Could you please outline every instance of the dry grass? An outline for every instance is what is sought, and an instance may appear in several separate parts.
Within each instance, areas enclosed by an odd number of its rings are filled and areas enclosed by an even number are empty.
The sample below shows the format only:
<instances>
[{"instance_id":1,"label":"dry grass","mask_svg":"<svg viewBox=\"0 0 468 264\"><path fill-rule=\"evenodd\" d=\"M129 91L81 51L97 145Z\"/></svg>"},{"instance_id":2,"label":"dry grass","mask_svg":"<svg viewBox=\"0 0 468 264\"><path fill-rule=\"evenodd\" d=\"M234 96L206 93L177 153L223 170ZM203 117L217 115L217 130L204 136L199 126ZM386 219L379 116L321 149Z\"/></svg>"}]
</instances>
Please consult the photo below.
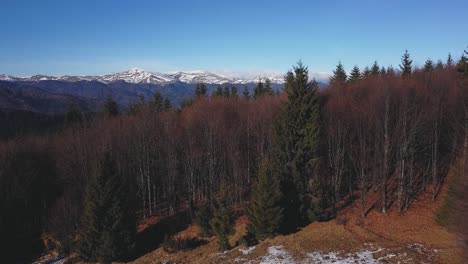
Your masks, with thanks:
<instances>
[{"instance_id":1,"label":"dry grass","mask_svg":"<svg viewBox=\"0 0 468 264\"><path fill-rule=\"evenodd\" d=\"M374 248L384 248L385 250L375 254L375 258L384 253L392 253L398 256L405 256L403 260L398 257L393 258L389 263L395 263L408 260L412 263L463 263L461 256L461 251L454 234L450 233L446 228L437 224L434 217L436 210L440 207L444 200L446 192L445 187L436 202L432 202L430 193L422 194L412 205L409 211L401 214L391 207L386 216L375 209L370 211L366 218L362 221L359 217L359 207L357 203L348 207L340 213L346 220L345 224L334 221L312 223L296 233L284 236L280 236L261 242L249 255L243 255L239 250L245 247L236 247L223 253L218 252L214 236L208 239L208 243L190 251L169 254L160 248L138 259L133 263L164 263L169 260L175 263L234 263L235 259L257 263L261 257L266 255L270 246L281 245L290 252L295 259L301 260L306 252L333 252L351 253L370 246ZM236 234L231 237L230 241L233 246L245 233L248 220L244 215L236 221ZM192 226L178 234L182 236L189 237L197 236L199 232L198 227Z\"/></svg>"}]
</instances>

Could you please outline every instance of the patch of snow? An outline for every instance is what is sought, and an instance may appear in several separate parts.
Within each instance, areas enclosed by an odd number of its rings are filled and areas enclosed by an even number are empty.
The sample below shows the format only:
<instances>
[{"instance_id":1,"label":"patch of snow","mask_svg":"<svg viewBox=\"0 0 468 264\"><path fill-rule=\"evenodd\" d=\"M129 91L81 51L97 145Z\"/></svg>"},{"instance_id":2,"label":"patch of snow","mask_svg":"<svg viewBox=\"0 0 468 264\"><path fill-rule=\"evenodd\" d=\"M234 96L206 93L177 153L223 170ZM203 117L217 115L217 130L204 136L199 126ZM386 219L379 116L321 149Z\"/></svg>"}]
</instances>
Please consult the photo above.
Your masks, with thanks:
<instances>
[{"instance_id":1,"label":"patch of snow","mask_svg":"<svg viewBox=\"0 0 468 264\"><path fill-rule=\"evenodd\" d=\"M261 264L294 264L295 262L291 255L290 255L288 251L285 250L283 246L279 245L281 246L272 246L268 248L268 255L262 257L260 263Z\"/></svg>"},{"instance_id":2,"label":"patch of snow","mask_svg":"<svg viewBox=\"0 0 468 264\"><path fill-rule=\"evenodd\" d=\"M250 247L246 249L239 249L239 253L240 251L243 255L247 255L253 252L254 249L255 251L256 246L251 246L253 247Z\"/></svg>"}]
</instances>

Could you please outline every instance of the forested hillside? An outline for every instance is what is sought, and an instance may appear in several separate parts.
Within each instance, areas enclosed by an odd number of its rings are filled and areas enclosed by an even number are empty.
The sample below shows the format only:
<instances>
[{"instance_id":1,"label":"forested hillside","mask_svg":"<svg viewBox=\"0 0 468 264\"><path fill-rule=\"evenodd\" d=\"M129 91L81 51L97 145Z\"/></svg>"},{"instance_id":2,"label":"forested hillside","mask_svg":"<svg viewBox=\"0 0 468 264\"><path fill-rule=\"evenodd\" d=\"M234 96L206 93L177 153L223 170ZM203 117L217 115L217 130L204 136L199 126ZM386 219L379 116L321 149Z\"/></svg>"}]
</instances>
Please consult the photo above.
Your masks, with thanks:
<instances>
[{"instance_id":1,"label":"forested hillside","mask_svg":"<svg viewBox=\"0 0 468 264\"><path fill-rule=\"evenodd\" d=\"M52 133L22 136L0 142L0 254L7 261L28 261L45 250L53 250L88 261L132 260L158 247L165 235L170 235L193 221L205 229L207 235L214 234L222 251L235 245L228 240L236 217L246 214L249 220L246 235L237 242L250 245L278 234L291 233L315 221L329 221L353 201L358 201L360 216L364 219L371 210L386 214L390 207L402 213L409 210L420 194L430 192L432 200L437 200L449 169L456 160L466 159L468 115L467 53L459 60L435 63L428 60L422 69L414 68L409 53L404 53L399 69L385 68L376 63L362 71L355 66L349 77L340 62L327 87L320 90L315 80L309 80L307 67L299 62L285 77L284 91L276 94L268 84L259 83L254 91L220 90L208 95L204 84L197 85L194 98L183 102L180 108L174 108L157 92L150 101L137 102L126 111L119 110L117 103L110 98L101 112L90 118L73 108L68 112L65 129ZM137 226L154 216L163 214L179 216L179 220L168 223L164 230L153 230L153 237L137 231ZM165 243L177 248L182 243L167 238ZM369 196L379 197L377 202L369 203Z\"/></svg>"}]
</instances>

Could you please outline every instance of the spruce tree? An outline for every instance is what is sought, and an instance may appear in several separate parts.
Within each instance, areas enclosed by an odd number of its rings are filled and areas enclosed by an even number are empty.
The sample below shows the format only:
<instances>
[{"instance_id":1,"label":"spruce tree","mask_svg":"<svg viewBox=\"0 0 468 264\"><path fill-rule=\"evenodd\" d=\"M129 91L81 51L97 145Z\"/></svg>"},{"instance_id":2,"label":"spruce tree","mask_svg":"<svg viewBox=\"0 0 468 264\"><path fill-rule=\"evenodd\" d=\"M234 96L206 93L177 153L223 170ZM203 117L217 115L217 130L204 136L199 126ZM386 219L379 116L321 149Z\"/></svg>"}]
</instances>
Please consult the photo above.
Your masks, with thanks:
<instances>
[{"instance_id":1,"label":"spruce tree","mask_svg":"<svg viewBox=\"0 0 468 264\"><path fill-rule=\"evenodd\" d=\"M169 111L171 108L171 101L167 98L165 98L164 101L163 111Z\"/></svg>"},{"instance_id":2,"label":"spruce tree","mask_svg":"<svg viewBox=\"0 0 468 264\"><path fill-rule=\"evenodd\" d=\"M207 92L207 88L205 83L197 83L196 86L195 90L195 94L197 97L206 96Z\"/></svg>"},{"instance_id":3,"label":"spruce tree","mask_svg":"<svg viewBox=\"0 0 468 264\"><path fill-rule=\"evenodd\" d=\"M371 68L371 75L375 76L379 75L380 71L380 66L379 68L378 64L376 60Z\"/></svg>"},{"instance_id":4,"label":"spruce tree","mask_svg":"<svg viewBox=\"0 0 468 264\"><path fill-rule=\"evenodd\" d=\"M265 91L264 85L261 79L259 77L259 79L256 86L254 90L253 98L256 99L263 95L264 95Z\"/></svg>"},{"instance_id":5,"label":"spruce tree","mask_svg":"<svg viewBox=\"0 0 468 264\"><path fill-rule=\"evenodd\" d=\"M348 81L350 82L354 82L360 80L362 77L359 69L357 65L355 65L352 70L350 74L350 77Z\"/></svg>"},{"instance_id":6,"label":"spruce tree","mask_svg":"<svg viewBox=\"0 0 468 264\"><path fill-rule=\"evenodd\" d=\"M238 90L236 86L232 86L231 89L230 96L234 98L237 98L238 96Z\"/></svg>"},{"instance_id":7,"label":"spruce tree","mask_svg":"<svg viewBox=\"0 0 468 264\"><path fill-rule=\"evenodd\" d=\"M446 66L450 68L451 67L453 66L453 60L451 55L449 52L447 59Z\"/></svg>"},{"instance_id":8,"label":"spruce tree","mask_svg":"<svg viewBox=\"0 0 468 264\"><path fill-rule=\"evenodd\" d=\"M210 221L213 217L213 213L210 204L206 203L199 207L195 215L195 223L201 230L201 235L206 237L212 235Z\"/></svg>"},{"instance_id":9,"label":"spruce tree","mask_svg":"<svg viewBox=\"0 0 468 264\"><path fill-rule=\"evenodd\" d=\"M273 155L272 164L275 176L279 177L281 193L283 194L282 205L284 209L284 217L285 221L283 227L286 231L290 231L299 225L306 223L307 219L307 212L309 209L307 188L311 173L318 161L319 117L319 107L317 91L318 87L315 80L308 82L308 69L300 61L294 69L294 72L288 72L286 77L285 90L287 97L287 101L285 102L275 123L273 133Z\"/></svg>"},{"instance_id":10,"label":"spruce tree","mask_svg":"<svg viewBox=\"0 0 468 264\"><path fill-rule=\"evenodd\" d=\"M388 73L387 72L386 68L382 66L380 70L380 75L384 75Z\"/></svg>"},{"instance_id":11,"label":"spruce tree","mask_svg":"<svg viewBox=\"0 0 468 264\"><path fill-rule=\"evenodd\" d=\"M223 96L227 98L230 97L230 88L226 85L223 90Z\"/></svg>"},{"instance_id":12,"label":"spruce tree","mask_svg":"<svg viewBox=\"0 0 468 264\"><path fill-rule=\"evenodd\" d=\"M214 204L214 208L213 217L210 222L211 229L217 238L218 246L220 250L225 250L230 249L229 238L228 240L229 235L233 234L234 230L233 226L234 224L234 218L231 210L228 205L228 199L226 190L224 186L222 186L220 192L219 197Z\"/></svg>"},{"instance_id":13,"label":"spruce tree","mask_svg":"<svg viewBox=\"0 0 468 264\"><path fill-rule=\"evenodd\" d=\"M335 70L334 69L333 74L330 78L330 83L342 83L346 82L347 78L346 71L345 73L344 67L340 61L337 66Z\"/></svg>"},{"instance_id":14,"label":"spruce tree","mask_svg":"<svg viewBox=\"0 0 468 264\"><path fill-rule=\"evenodd\" d=\"M221 85L219 85L215 88L217 89L214 91L212 96L215 97L221 97L225 94L224 93L223 89Z\"/></svg>"},{"instance_id":15,"label":"spruce tree","mask_svg":"<svg viewBox=\"0 0 468 264\"><path fill-rule=\"evenodd\" d=\"M250 99L250 93L247 87L244 87L244 89L242 93L244 98L246 99Z\"/></svg>"},{"instance_id":16,"label":"spruce tree","mask_svg":"<svg viewBox=\"0 0 468 264\"><path fill-rule=\"evenodd\" d=\"M274 93L271 82L272 81L268 78L267 77L265 81L264 94L269 95L273 95Z\"/></svg>"},{"instance_id":17,"label":"spruce tree","mask_svg":"<svg viewBox=\"0 0 468 264\"><path fill-rule=\"evenodd\" d=\"M113 98L109 96L106 101L104 105L104 112L109 116L117 116L119 113L119 108L117 103Z\"/></svg>"},{"instance_id":18,"label":"spruce tree","mask_svg":"<svg viewBox=\"0 0 468 264\"><path fill-rule=\"evenodd\" d=\"M156 91L154 95L153 100L149 102L151 109L152 109L157 112L161 112L164 111L164 99L159 91Z\"/></svg>"},{"instance_id":19,"label":"spruce tree","mask_svg":"<svg viewBox=\"0 0 468 264\"><path fill-rule=\"evenodd\" d=\"M367 65L364 69L363 74L362 73L363 78L366 78L370 76L371 75L371 71Z\"/></svg>"},{"instance_id":20,"label":"spruce tree","mask_svg":"<svg viewBox=\"0 0 468 264\"><path fill-rule=\"evenodd\" d=\"M100 162L100 171L92 181L88 187L84 204L84 209L82 217L77 248L77 252L80 258L85 261L91 261L108 262L116 260L123 260L131 254L135 245L135 238L136 228L134 207L127 188L127 185L122 183L121 177L116 170L116 165L110 153L106 152Z\"/></svg>"},{"instance_id":21,"label":"spruce tree","mask_svg":"<svg viewBox=\"0 0 468 264\"><path fill-rule=\"evenodd\" d=\"M444 68L444 64L443 64L442 60L439 59L436 64L435 68L438 70L442 70Z\"/></svg>"},{"instance_id":22,"label":"spruce tree","mask_svg":"<svg viewBox=\"0 0 468 264\"><path fill-rule=\"evenodd\" d=\"M401 60L400 68L403 77L408 77L411 75L412 71L412 61L410 58L410 56L407 50L406 50Z\"/></svg>"},{"instance_id":23,"label":"spruce tree","mask_svg":"<svg viewBox=\"0 0 468 264\"><path fill-rule=\"evenodd\" d=\"M426 72L430 72L434 70L434 65L432 60L430 59L426 60L426 61L424 65L424 71Z\"/></svg>"},{"instance_id":24,"label":"spruce tree","mask_svg":"<svg viewBox=\"0 0 468 264\"><path fill-rule=\"evenodd\" d=\"M260 165L257 177L254 184L252 196L247 213L249 219L249 223L247 227L248 232L254 235L257 240L263 240L276 234L279 230L282 219L283 210L280 206L281 193L280 192L278 179L272 175L268 161L264 160Z\"/></svg>"}]
</instances>

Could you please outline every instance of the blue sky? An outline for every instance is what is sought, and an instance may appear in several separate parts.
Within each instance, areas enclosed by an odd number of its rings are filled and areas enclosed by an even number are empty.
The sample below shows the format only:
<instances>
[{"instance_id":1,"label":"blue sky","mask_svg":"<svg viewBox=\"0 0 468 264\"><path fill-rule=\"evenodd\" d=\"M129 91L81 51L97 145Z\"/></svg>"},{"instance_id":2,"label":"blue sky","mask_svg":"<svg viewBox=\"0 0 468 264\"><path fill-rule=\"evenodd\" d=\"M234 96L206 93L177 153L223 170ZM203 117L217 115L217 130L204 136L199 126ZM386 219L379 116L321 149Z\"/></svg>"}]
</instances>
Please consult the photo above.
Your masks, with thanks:
<instances>
[{"instance_id":1,"label":"blue sky","mask_svg":"<svg viewBox=\"0 0 468 264\"><path fill-rule=\"evenodd\" d=\"M101 74L121 71L135 66L154 71L193 70L198 69L229 72L270 71L285 72L300 59L308 66L311 72L330 72L341 59L348 72L355 63L362 68L376 60L381 64L397 66L404 50L408 49L416 64L421 64L428 58L445 60L449 51L457 58L468 45L468 0L424 1L377 0L359 1L317 1L283 0L279 1L239 0L234 1L182 0L125 1L85 0L38 1L3 0L0 6L0 73L22 76L37 74L61 75L68 74Z\"/></svg>"}]
</instances>

